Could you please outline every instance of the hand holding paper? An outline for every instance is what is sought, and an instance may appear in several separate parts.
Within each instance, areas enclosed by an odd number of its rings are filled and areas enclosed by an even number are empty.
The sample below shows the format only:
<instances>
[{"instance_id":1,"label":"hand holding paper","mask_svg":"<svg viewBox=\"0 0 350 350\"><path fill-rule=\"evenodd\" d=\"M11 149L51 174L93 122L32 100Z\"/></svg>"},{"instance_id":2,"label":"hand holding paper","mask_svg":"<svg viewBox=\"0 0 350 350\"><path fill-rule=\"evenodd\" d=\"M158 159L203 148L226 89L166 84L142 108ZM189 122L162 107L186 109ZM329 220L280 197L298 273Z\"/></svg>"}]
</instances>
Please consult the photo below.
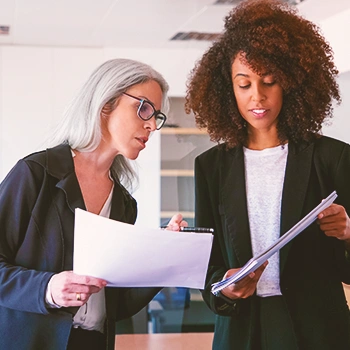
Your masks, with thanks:
<instances>
[{"instance_id":1,"label":"hand holding paper","mask_svg":"<svg viewBox=\"0 0 350 350\"><path fill-rule=\"evenodd\" d=\"M256 270L259 267L273 255L312 223L316 220L318 215L325 209L331 205L337 196L336 192L334 191L316 207L310 212L301 220L288 231L277 240L276 242L263 252L249 260L237 273L233 275L228 278L213 284L212 283L212 287L211 292L215 295L225 288L231 284L239 281L245 277L251 272Z\"/></svg>"},{"instance_id":2,"label":"hand holding paper","mask_svg":"<svg viewBox=\"0 0 350 350\"><path fill-rule=\"evenodd\" d=\"M74 247L74 257L73 264L75 273L105 279L109 286L126 287L173 287L204 288L204 284L209 260L213 236L207 233L203 234L186 232L178 232L156 229L143 228L109 219L90 213L80 209L76 209L75 220Z\"/></svg>"},{"instance_id":3,"label":"hand holding paper","mask_svg":"<svg viewBox=\"0 0 350 350\"><path fill-rule=\"evenodd\" d=\"M231 284L221 291L222 294L232 300L237 299L246 298L254 294L256 290L258 282L260 278L268 263L267 260L263 265L259 267L254 271L251 272L246 276L239 281ZM242 269L229 269L226 273L223 279L226 280L237 273Z\"/></svg>"}]
</instances>

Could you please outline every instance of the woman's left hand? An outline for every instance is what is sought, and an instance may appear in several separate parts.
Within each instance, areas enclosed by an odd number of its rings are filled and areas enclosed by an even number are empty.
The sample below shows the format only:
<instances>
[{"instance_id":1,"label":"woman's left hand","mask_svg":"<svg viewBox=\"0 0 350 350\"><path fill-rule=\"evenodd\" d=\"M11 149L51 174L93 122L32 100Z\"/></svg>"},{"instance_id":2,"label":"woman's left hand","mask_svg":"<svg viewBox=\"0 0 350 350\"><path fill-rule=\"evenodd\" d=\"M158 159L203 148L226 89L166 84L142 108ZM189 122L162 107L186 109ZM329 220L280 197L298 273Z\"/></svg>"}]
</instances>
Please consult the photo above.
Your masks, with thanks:
<instances>
[{"instance_id":1,"label":"woman's left hand","mask_svg":"<svg viewBox=\"0 0 350 350\"><path fill-rule=\"evenodd\" d=\"M318 216L318 222L322 231L328 236L337 238L337 239L346 241L348 245L350 242L350 220L344 207L340 205L336 204L332 204L326 209L321 212Z\"/></svg>"},{"instance_id":2,"label":"woman's left hand","mask_svg":"<svg viewBox=\"0 0 350 350\"><path fill-rule=\"evenodd\" d=\"M169 222L166 229L174 231L180 231L180 227L187 227L188 225L188 224L184 219L183 221L183 216L179 213L173 216Z\"/></svg>"}]
</instances>

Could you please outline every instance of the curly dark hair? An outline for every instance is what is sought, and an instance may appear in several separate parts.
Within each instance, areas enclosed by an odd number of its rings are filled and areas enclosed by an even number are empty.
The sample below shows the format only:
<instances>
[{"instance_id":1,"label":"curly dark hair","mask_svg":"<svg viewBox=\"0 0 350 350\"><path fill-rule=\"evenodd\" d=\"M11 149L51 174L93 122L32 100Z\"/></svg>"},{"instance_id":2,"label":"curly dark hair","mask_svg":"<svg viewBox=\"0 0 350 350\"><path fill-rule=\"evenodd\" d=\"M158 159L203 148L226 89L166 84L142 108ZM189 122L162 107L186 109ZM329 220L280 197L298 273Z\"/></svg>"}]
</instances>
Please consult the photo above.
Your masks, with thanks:
<instances>
[{"instance_id":1,"label":"curly dark hair","mask_svg":"<svg viewBox=\"0 0 350 350\"><path fill-rule=\"evenodd\" d=\"M253 71L260 75L266 73L273 75L283 90L283 105L278 120L278 132L280 141L292 140L297 141L303 140L307 141L318 135L325 120L332 117L332 101L341 102L338 85L336 79L338 72L333 62L333 52L316 25L298 15L296 10L285 3L272 0L257 0L253 1L244 1L232 10L225 20L225 29L221 37L214 43L197 63L191 73L188 81L185 107L188 114L192 109L198 128L206 128L212 140L218 142L225 142L230 147L240 144L245 145L247 140L247 132L244 120L239 113L233 90L231 74L231 66L238 53L244 53L246 62Z\"/></svg>"}]
</instances>

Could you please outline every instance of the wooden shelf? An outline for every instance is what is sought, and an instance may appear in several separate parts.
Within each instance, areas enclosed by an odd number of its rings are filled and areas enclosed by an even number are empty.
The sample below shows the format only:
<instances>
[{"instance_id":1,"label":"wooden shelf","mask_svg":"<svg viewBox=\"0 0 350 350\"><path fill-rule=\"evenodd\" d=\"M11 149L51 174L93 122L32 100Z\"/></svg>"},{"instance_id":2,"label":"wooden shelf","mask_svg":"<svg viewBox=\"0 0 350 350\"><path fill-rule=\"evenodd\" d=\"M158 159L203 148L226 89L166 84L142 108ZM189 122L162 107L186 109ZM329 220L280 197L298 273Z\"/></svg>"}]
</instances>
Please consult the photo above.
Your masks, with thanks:
<instances>
[{"instance_id":1,"label":"wooden shelf","mask_svg":"<svg viewBox=\"0 0 350 350\"><path fill-rule=\"evenodd\" d=\"M194 212L190 211L184 211L179 210L175 211L161 211L161 213L160 217L163 218L170 218L174 215L180 213L181 213L184 218L194 218Z\"/></svg>"},{"instance_id":2,"label":"wooden shelf","mask_svg":"<svg viewBox=\"0 0 350 350\"><path fill-rule=\"evenodd\" d=\"M162 169L160 173L161 173L161 176L166 177L193 177L194 175L194 170L182 169Z\"/></svg>"},{"instance_id":3,"label":"wooden shelf","mask_svg":"<svg viewBox=\"0 0 350 350\"><path fill-rule=\"evenodd\" d=\"M161 134L166 135L207 135L207 131L205 129L191 128L177 128L165 127L161 129Z\"/></svg>"}]
</instances>

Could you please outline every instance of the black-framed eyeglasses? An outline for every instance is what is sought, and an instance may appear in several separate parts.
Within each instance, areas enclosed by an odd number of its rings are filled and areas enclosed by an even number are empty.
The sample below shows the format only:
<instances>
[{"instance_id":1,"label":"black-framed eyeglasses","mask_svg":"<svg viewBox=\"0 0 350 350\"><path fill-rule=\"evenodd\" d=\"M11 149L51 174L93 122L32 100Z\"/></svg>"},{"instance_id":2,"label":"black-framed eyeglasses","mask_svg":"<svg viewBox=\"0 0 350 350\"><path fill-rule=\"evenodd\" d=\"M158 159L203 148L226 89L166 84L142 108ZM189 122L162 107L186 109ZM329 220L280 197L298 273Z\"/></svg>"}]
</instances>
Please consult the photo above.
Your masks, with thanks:
<instances>
[{"instance_id":1,"label":"black-framed eyeglasses","mask_svg":"<svg viewBox=\"0 0 350 350\"><path fill-rule=\"evenodd\" d=\"M156 129L158 130L162 128L165 123L167 118L166 115L159 110L156 110L152 103L149 101L136 97L125 92L123 92L123 94L134 99L139 100L140 104L138 108L137 114L139 118L145 121L150 120L153 116L155 117L156 125Z\"/></svg>"}]
</instances>

